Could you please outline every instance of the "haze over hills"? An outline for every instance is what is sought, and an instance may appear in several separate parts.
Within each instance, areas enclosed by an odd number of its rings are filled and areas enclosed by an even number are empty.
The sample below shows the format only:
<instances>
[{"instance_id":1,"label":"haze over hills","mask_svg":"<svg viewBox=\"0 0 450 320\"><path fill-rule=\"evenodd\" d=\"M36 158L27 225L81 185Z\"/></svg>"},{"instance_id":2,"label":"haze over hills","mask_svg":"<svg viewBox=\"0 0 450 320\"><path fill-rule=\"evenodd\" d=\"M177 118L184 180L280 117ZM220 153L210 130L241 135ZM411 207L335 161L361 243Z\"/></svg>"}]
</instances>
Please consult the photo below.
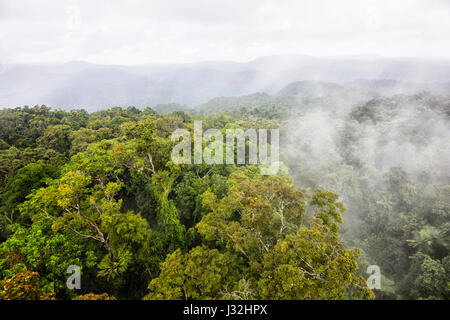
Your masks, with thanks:
<instances>
[{"instance_id":1,"label":"haze over hills","mask_svg":"<svg viewBox=\"0 0 450 320\"><path fill-rule=\"evenodd\" d=\"M364 95L406 93L426 90L439 94L448 93L450 86L450 61L427 60L407 58L403 59L366 56L316 57L297 55L263 57L244 63L224 61L216 61L176 65L138 66L102 65L76 61L63 64L0 65L0 107L12 107L41 104L63 109L82 108L92 111L119 105L141 107L172 103L196 106L216 97L241 96L261 92L277 96L301 95L305 97L320 94L325 90L327 94L344 94L348 90L356 90Z\"/></svg>"}]
</instances>

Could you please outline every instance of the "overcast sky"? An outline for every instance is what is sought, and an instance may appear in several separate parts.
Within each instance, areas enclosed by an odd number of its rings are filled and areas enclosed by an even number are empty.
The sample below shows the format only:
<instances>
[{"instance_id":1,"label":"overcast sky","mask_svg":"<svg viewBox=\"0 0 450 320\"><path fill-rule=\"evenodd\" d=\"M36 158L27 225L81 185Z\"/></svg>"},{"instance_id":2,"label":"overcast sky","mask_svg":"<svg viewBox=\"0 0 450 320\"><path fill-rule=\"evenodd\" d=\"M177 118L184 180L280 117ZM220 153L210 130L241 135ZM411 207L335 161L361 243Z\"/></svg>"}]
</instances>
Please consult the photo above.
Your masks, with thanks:
<instances>
[{"instance_id":1,"label":"overcast sky","mask_svg":"<svg viewBox=\"0 0 450 320\"><path fill-rule=\"evenodd\" d=\"M393 57L418 57L450 59L450 0L378 0L374 1L352 0L268 0L162 0L158 1L114 0L77 1L53 0L0 0L0 63L63 62L75 60L112 64L151 64L192 62L208 60L222 60L245 61L261 56L280 54L304 54L318 56L343 55L379 55Z\"/></svg>"}]
</instances>

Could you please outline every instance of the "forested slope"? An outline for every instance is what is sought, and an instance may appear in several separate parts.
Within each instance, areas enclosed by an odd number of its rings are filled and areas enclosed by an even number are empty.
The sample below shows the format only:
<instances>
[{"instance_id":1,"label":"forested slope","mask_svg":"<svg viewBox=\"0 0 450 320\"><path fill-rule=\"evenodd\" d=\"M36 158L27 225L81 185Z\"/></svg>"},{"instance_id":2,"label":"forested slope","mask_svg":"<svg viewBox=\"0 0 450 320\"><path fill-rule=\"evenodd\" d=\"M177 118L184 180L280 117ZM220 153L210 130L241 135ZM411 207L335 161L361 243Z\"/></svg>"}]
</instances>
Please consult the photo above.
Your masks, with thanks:
<instances>
[{"instance_id":1,"label":"forested slope","mask_svg":"<svg viewBox=\"0 0 450 320\"><path fill-rule=\"evenodd\" d=\"M222 298L269 299L327 299L372 298L417 299L449 299L450 202L449 97L423 93L374 96L360 93L352 100L338 92L306 93L302 83L300 89L272 96L265 94L215 99L192 110L173 104L165 116L150 109L116 108L91 113L82 110L61 111L42 106L0 110L0 239L0 298L12 298L26 286L32 286L32 297L67 299L115 298L122 299L218 299ZM174 145L169 137L176 128L185 128L193 132L193 120L203 120L203 129L252 128L280 128L281 172L276 176L261 176L259 167L250 165L178 165L171 162L170 153ZM79 265L82 270L82 290L68 290L65 283L68 265ZM379 265L382 274L381 290L370 291L365 283L367 265Z\"/></svg>"},{"instance_id":2,"label":"forested slope","mask_svg":"<svg viewBox=\"0 0 450 320\"><path fill-rule=\"evenodd\" d=\"M309 192L296 188L287 176L260 176L259 167L242 165L176 165L171 161L170 152L174 144L169 137L176 128L192 129L193 117L180 111L162 117L149 108L144 110L115 108L90 114L82 110L52 111L43 105L31 108L4 109L0 111L1 131L1 219L0 270L0 298L83 299L208 299L212 298L317 299L372 298L372 293L361 276L357 276L359 249L346 249L338 233L345 208L334 193L319 189ZM223 113L202 118L205 128L245 127L245 121L234 121ZM67 268L71 265L81 266L82 286L80 290L69 290L66 286ZM253 124L266 128L268 120L255 118Z\"/></svg>"}]
</instances>

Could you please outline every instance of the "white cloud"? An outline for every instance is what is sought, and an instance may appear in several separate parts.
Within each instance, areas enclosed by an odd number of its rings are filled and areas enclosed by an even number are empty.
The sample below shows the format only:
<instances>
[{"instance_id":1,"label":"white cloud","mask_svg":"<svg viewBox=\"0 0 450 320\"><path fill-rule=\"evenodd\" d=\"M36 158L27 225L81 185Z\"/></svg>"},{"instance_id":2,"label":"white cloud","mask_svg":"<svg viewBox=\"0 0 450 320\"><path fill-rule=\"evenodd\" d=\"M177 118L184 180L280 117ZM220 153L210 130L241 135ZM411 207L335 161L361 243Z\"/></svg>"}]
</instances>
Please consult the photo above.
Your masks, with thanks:
<instances>
[{"instance_id":1,"label":"white cloud","mask_svg":"<svg viewBox=\"0 0 450 320\"><path fill-rule=\"evenodd\" d=\"M289 0L232 0L224 1L210 0L120 1L110 0L88 1L66 1L0 0L0 63L59 62L82 60L100 63L134 64L151 63L173 63L206 60L226 60L245 61L263 55L295 53L315 55L372 54L391 56L412 56L438 58L450 58L450 0L398 0L394 1L328 0L301 1Z\"/></svg>"}]
</instances>

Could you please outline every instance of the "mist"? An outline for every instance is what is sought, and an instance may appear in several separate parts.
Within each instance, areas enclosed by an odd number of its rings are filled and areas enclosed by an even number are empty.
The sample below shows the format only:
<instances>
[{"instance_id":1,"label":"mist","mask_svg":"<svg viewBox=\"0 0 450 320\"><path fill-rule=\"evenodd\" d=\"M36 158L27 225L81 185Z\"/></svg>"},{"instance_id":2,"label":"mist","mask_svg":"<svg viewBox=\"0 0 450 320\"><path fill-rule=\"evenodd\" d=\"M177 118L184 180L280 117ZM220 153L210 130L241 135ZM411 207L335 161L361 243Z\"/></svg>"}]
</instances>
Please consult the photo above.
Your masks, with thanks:
<instances>
[{"instance_id":1,"label":"mist","mask_svg":"<svg viewBox=\"0 0 450 320\"><path fill-rule=\"evenodd\" d=\"M347 208L341 233L348 245L363 248L365 263L380 265L384 271L384 284L389 284L404 296L408 298L408 286L412 281L407 275L410 264L407 253L410 249L401 239L417 239L427 234L427 225L435 219L428 217L446 212L450 198L447 190L450 183L450 95L435 95L425 91L413 94L403 93L388 95L364 96L361 92L347 90L348 98L329 99L333 91L323 90L317 93L313 102L299 95L296 106L286 118L286 126L282 135L281 158L288 167L295 184L301 188L330 190L337 193ZM396 296L391 294L386 286L378 296L391 299ZM444 228L448 221L445 217L442 223L432 228ZM409 231L407 225L416 223L416 231ZM448 233L442 232L443 239L448 239ZM430 245L436 241L429 240ZM391 259L391 264L385 262Z\"/></svg>"},{"instance_id":2,"label":"mist","mask_svg":"<svg viewBox=\"0 0 450 320\"><path fill-rule=\"evenodd\" d=\"M90 111L95 111L116 106L134 106L139 108L150 107L160 104L177 103L194 107L216 97L242 96L260 92L275 95L296 95L292 90L299 87L298 81L306 81L310 96L322 96L324 91L335 98L343 96L347 99L359 98L361 94L389 94L411 92L426 90L441 94L446 92L450 86L450 62L445 60L375 58L359 57L324 58L299 55L261 57L245 63L231 62L210 62L153 66L137 66L103 65L80 62L57 64L0 64L0 107L14 107L26 105L45 105L66 110L73 108L84 108Z\"/></svg>"}]
</instances>

